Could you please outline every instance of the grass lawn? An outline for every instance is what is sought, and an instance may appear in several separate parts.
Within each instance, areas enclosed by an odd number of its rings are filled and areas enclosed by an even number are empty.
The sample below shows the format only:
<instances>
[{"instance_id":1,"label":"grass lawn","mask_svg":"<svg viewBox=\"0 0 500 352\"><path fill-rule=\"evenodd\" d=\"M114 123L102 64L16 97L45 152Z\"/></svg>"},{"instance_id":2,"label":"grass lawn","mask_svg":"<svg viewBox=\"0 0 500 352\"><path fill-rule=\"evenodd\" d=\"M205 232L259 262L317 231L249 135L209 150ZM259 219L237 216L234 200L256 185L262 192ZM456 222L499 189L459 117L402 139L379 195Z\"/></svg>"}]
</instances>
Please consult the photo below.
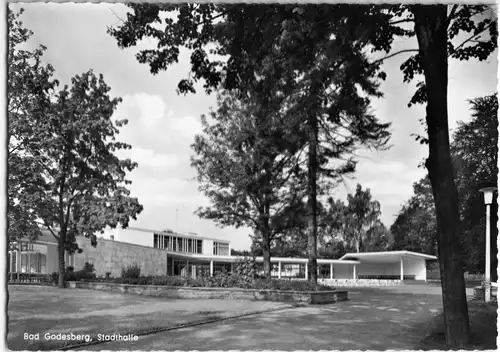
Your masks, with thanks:
<instances>
[{"instance_id":1,"label":"grass lawn","mask_svg":"<svg viewBox=\"0 0 500 352\"><path fill-rule=\"evenodd\" d=\"M497 344L496 342L498 333L497 328L497 311L498 307L497 302L491 302L487 303L479 301L469 301L468 304L471 333L471 340L468 350L497 350ZM442 350L446 349L444 330L444 325L443 316L439 315L435 329L421 342L421 349L428 350Z\"/></svg>"},{"instance_id":2,"label":"grass lawn","mask_svg":"<svg viewBox=\"0 0 500 352\"><path fill-rule=\"evenodd\" d=\"M90 335L94 342L98 338L98 334L138 334L158 329L172 327L184 324L282 307L287 305L276 302L259 302L232 300L184 300L121 294L108 292L78 289L63 289L45 286L8 286L8 324L7 347L12 350L54 350L72 344L81 343L82 341L45 340L45 333L58 334ZM25 334L39 334L39 340L25 339Z\"/></svg>"}]
</instances>

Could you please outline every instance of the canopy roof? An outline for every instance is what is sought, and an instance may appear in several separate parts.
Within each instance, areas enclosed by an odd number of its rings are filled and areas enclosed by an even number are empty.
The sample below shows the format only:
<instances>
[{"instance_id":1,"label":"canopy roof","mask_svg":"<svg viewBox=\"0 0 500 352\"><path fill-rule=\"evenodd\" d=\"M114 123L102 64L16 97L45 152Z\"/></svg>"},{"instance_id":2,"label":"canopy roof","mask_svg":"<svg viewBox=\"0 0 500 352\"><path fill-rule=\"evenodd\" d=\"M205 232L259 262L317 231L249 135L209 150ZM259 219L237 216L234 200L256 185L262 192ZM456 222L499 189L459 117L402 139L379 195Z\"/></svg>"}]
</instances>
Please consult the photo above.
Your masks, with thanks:
<instances>
[{"instance_id":1,"label":"canopy roof","mask_svg":"<svg viewBox=\"0 0 500 352\"><path fill-rule=\"evenodd\" d=\"M340 260L358 260L362 263L380 263L384 262L387 263L398 262L401 257L409 259L418 259L433 260L437 260L436 256L403 250L404 251L396 251L374 252L348 253L341 257Z\"/></svg>"}]
</instances>

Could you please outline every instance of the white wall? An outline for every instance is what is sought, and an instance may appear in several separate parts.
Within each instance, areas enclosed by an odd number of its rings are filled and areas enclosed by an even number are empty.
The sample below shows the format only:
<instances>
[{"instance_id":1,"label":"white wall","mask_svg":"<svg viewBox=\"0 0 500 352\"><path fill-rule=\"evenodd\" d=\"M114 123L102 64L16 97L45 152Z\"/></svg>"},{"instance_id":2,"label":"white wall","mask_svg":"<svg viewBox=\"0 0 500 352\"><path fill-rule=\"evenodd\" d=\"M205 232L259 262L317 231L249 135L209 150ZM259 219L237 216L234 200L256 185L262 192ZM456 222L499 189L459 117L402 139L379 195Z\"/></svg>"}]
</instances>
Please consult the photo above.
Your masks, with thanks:
<instances>
[{"instance_id":1,"label":"white wall","mask_svg":"<svg viewBox=\"0 0 500 352\"><path fill-rule=\"evenodd\" d=\"M205 239L203 239L202 250L203 255L213 255L213 240Z\"/></svg>"},{"instance_id":2,"label":"white wall","mask_svg":"<svg viewBox=\"0 0 500 352\"><path fill-rule=\"evenodd\" d=\"M361 275L400 275L400 263L399 262L395 263L362 263L357 265L356 272L358 276Z\"/></svg>"},{"instance_id":3,"label":"white wall","mask_svg":"<svg viewBox=\"0 0 500 352\"><path fill-rule=\"evenodd\" d=\"M59 271L58 258L58 247L54 245L47 245L46 264L46 273L48 274L52 274L53 272L57 272Z\"/></svg>"},{"instance_id":4,"label":"white wall","mask_svg":"<svg viewBox=\"0 0 500 352\"><path fill-rule=\"evenodd\" d=\"M353 264L337 264L333 263L334 269L334 278L345 279L352 279L353 277ZM356 269L358 269L359 265L358 263Z\"/></svg>"},{"instance_id":5,"label":"white wall","mask_svg":"<svg viewBox=\"0 0 500 352\"><path fill-rule=\"evenodd\" d=\"M415 275L415 279L418 280L426 280L426 264L425 259L415 258L416 259L410 258L404 258L403 264L404 266L404 274L407 275Z\"/></svg>"},{"instance_id":6,"label":"white wall","mask_svg":"<svg viewBox=\"0 0 500 352\"><path fill-rule=\"evenodd\" d=\"M357 275L395 275L400 276L400 263L399 261L396 263L362 263L357 266ZM415 275L415 280L426 280L426 267L424 259L416 258L403 258L403 271L404 275Z\"/></svg>"},{"instance_id":7,"label":"white wall","mask_svg":"<svg viewBox=\"0 0 500 352\"><path fill-rule=\"evenodd\" d=\"M139 231L130 229L126 229L116 228L115 231L115 240L118 241L135 244L151 247L155 246L154 245L154 232L149 232Z\"/></svg>"}]
</instances>

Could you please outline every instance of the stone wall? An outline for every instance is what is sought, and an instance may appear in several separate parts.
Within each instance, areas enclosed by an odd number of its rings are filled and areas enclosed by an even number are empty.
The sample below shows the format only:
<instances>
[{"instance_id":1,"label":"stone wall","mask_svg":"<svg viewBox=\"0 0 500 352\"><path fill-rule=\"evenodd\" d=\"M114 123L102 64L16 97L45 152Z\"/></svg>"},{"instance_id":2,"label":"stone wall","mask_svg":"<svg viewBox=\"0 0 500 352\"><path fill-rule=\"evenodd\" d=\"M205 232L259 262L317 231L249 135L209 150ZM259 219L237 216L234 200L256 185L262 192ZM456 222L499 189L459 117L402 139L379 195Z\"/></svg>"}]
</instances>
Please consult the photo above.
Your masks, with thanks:
<instances>
[{"instance_id":1,"label":"stone wall","mask_svg":"<svg viewBox=\"0 0 500 352\"><path fill-rule=\"evenodd\" d=\"M388 286L392 286L401 285L401 280L387 280L365 279L318 279L318 283L329 286L336 287L371 287Z\"/></svg>"},{"instance_id":2,"label":"stone wall","mask_svg":"<svg viewBox=\"0 0 500 352\"><path fill-rule=\"evenodd\" d=\"M167 254L164 250L112 240L98 239L97 247L92 247L88 238L77 238L77 242L83 252L75 255L75 270L81 270L86 262L93 263L97 277L105 276L106 272L111 272L111 277L120 277L122 268L127 266L136 264L140 266L141 270L141 275L166 275L167 261Z\"/></svg>"},{"instance_id":3,"label":"stone wall","mask_svg":"<svg viewBox=\"0 0 500 352\"><path fill-rule=\"evenodd\" d=\"M132 294L179 299L237 299L274 301L316 304L323 304L334 303L338 301L344 301L348 299L348 291L325 291L309 292L287 291L225 288L178 287L170 286L144 285L134 285L98 282L69 282L69 288L81 288Z\"/></svg>"}]
</instances>

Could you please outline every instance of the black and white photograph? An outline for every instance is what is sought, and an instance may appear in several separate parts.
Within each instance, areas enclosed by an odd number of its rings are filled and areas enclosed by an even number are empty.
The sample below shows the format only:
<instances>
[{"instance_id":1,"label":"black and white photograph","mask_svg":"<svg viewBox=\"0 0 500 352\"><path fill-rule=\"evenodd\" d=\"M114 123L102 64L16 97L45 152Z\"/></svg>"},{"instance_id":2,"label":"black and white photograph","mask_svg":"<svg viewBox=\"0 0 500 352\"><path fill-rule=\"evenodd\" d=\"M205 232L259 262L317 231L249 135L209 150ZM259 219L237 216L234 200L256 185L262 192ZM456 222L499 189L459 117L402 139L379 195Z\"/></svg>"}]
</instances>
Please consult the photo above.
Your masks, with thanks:
<instances>
[{"instance_id":1,"label":"black and white photograph","mask_svg":"<svg viewBox=\"0 0 500 352\"><path fill-rule=\"evenodd\" d=\"M15 2L4 5L5 118L5 267L5 348L16 351L207 351L494 350L498 348L497 304L498 272L498 9L496 3L240 2Z\"/></svg>"}]
</instances>

